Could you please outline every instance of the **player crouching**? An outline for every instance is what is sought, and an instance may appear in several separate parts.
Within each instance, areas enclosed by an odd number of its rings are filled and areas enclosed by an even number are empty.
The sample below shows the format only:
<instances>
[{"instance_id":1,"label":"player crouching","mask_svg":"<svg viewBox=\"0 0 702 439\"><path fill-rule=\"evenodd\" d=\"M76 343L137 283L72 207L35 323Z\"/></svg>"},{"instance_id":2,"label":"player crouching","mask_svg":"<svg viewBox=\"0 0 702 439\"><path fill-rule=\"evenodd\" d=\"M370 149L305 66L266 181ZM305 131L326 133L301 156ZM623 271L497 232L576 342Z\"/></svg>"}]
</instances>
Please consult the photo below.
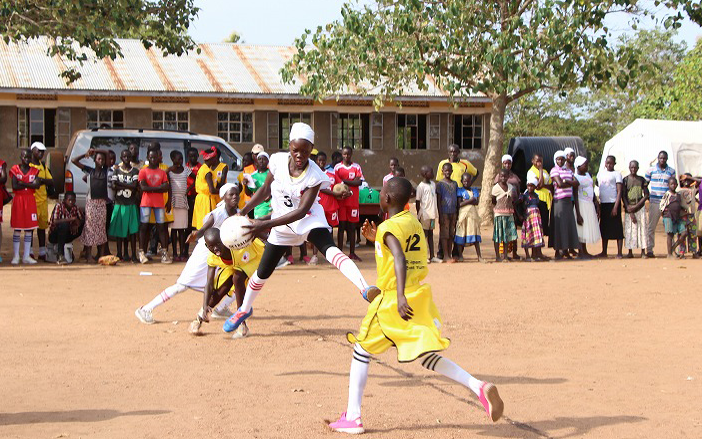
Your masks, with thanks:
<instances>
[{"instance_id":1,"label":"player crouching","mask_svg":"<svg viewBox=\"0 0 702 439\"><path fill-rule=\"evenodd\" d=\"M236 250L231 250L224 245L220 237L220 230L216 228L209 228L204 235L205 245L211 253L207 259L208 268L206 285L203 298L203 306L198 313L196 319L191 322L189 332L194 335L201 335L200 329L203 322L209 322L209 317L213 307L226 295L235 294L238 307L242 305L248 279L257 270L265 246L261 240L255 239L246 247ZM246 337L250 331L244 322L237 330L232 338L236 339Z\"/></svg>"},{"instance_id":2,"label":"player crouching","mask_svg":"<svg viewBox=\"0 0 702 439\"><path fill-rule=\"evenodd\" d=\"M364 236L375 243L377 271L377 284L381 292L370 304L358 335L347 334L348 341L355 344L350 371L349 394L347 410L341 416L339 420L329 425L332 430L352 434L359 434L365 432L361 419L361 401L368 374L369 363L372 354L381 354L393 346L397 347L398 362L410 362L422 357L422 366L445 376L471 389L479 399L491 420L495 422L502 416L504 405L494 385L477 379L450 360L436 353L448 348L449 340L440 336L441 318L433 301L430 285L420 283L428 273L426 258L427 250L423 229L418 220L404 208L410 197L412 187L407 179L396 177L389 180L380 192L380 206L390 217L377 228L366 221L362 230Z\"/></svg>"}]
</instances>

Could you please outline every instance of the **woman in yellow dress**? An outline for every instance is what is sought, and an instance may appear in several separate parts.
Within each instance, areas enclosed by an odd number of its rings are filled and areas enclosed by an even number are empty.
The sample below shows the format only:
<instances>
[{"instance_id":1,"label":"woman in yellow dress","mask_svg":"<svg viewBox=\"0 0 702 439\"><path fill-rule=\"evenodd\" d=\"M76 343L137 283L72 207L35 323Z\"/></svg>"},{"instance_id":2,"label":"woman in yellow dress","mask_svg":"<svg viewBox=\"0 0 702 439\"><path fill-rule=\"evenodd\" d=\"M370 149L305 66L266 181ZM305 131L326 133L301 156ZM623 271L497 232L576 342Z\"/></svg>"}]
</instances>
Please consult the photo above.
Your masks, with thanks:
<instances>
[{"instance_id":1,"label":"woman in yellow dress","mask_svg":"<svg viewBox=\"0 0 702 439\"><path fill-rule=\"evenodd\" d=\"M204 159L204 163L199 170L196 177L195 188L197 195L195 201L192 222L192 226L199 230L202 226L206 215L213 210L220 201L219 195L219 189L226 183L228 170L227 165L219 161L220 156L220 152L214 145L208 150L200 152Z\"/></svg>"}]
</instances>

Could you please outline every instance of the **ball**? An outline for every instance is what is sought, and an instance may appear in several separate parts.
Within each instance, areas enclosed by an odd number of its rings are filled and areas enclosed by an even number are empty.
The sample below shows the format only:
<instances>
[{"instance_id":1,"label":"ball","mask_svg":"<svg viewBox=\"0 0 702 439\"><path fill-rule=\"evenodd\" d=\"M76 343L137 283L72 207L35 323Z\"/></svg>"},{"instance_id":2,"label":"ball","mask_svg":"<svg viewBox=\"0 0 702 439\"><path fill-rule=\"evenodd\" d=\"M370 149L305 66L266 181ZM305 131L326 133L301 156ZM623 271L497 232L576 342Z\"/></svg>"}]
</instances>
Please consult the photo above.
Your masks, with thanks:
<instances>
[{"instance_id":1,"label":"ball","mask_svg":"<svg viewBox=\"0 0 702 439\"><path fill-rule=\"evenodd\" d=\"M251 224L249 218L241 216L233 216L226 219L222 224L220 228L220 238L223 244L231 250L238 250L243 248L250 244L254 239L253 235L248 233L248 229L243 227Z\"/></svg>"},{"instance_id":2,"label":"ball","mask_svg":"<svg viewBox=\"0 0 702 439\"><path fill-rule=\"evenodd\" d=\"M341 194L345 193L349 191L349 187L345 184L344 183L340 183L340 184L335 185L332 190L334 194Z\"/></svg>"}]
</instances>

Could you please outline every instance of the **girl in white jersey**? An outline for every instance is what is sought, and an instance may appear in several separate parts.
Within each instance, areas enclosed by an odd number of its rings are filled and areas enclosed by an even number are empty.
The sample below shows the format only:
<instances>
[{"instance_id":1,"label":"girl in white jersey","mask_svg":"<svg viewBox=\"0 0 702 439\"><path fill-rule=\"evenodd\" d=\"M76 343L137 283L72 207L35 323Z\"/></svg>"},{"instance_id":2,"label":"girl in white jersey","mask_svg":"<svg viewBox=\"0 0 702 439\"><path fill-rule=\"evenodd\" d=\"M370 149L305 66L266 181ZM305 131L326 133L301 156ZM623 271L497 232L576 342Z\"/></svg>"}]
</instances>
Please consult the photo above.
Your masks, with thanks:
<instances>
[{"instance_id":1,"label":"girl in white jersey","mask_svg":"<svg viewBox=\"0 0 702 439\"><path fill-rule=\"evenodd\" d=\"M152 312L156 308L176 295L190 289L203 292L207 281L207 273L208 269L207 260L210 253L206 247L203 236L206 230L213 227L218 229L225 220L236 213L239 201L239 189L235 184L227 183L220 190L220 197L224 200L217 207L205 216L203 227L193 232L188 238L189 242L198 241L182 272L176 283L166 288L147 304L139 308L135 312L136 317L143 323L148 324L154 323ZM213 312L212 317L224 319L230 316L229 306L235 298L226 295Z\"/></svg>"},{"instance_id":2,"label":"girl in white jersey","mask_svg":"<svg viewBox=\"0 0 702 439\"><path fill-rule=\"evenodd\" d=\"M271 196L272 215L270 220L255 220L249 231L255 236L267 229L271 229L263 256L256 272L252 275L248 284L243 304L224 324L225 333L233 331L252 314L252 305L256 297L271 274L288 246L298 246L308 240L359 289L366 300L372 300L379 291L376 287L369 286L355 264L335 245L322 207L318 201L319 190L330 187L328 176L309 158L314 145L314 132L308 124L296 123L291 127L289 152L273 154L270 159L268 175L263 185L252 197L239 214L245 216L259 204Z\"/></svg>"}]
</instances>

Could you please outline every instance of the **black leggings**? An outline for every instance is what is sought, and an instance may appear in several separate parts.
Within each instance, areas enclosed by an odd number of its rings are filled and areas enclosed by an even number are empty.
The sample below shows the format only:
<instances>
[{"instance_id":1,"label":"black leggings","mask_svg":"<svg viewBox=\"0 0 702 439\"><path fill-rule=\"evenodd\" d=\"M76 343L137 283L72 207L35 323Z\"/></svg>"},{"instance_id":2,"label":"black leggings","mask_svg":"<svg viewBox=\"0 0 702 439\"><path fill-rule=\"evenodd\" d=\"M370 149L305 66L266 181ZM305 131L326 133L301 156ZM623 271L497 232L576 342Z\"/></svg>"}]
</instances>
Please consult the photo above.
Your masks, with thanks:
<instances>
[{"instance_id":1,"label":"black leggings","mask_svg":"<svg viewBox=\"0 0 702 439\"><path fill-rule=\"evenodd\" d=\"M263 280L268 279L275 269L279 261L284 255L289 246L280 246L267 242L257 272L258 277ZM335 246L332 235L327 228L316 228L309 232L307 239L310 242L323 254L331 247Z\"/></svg>"}]
</instances>

